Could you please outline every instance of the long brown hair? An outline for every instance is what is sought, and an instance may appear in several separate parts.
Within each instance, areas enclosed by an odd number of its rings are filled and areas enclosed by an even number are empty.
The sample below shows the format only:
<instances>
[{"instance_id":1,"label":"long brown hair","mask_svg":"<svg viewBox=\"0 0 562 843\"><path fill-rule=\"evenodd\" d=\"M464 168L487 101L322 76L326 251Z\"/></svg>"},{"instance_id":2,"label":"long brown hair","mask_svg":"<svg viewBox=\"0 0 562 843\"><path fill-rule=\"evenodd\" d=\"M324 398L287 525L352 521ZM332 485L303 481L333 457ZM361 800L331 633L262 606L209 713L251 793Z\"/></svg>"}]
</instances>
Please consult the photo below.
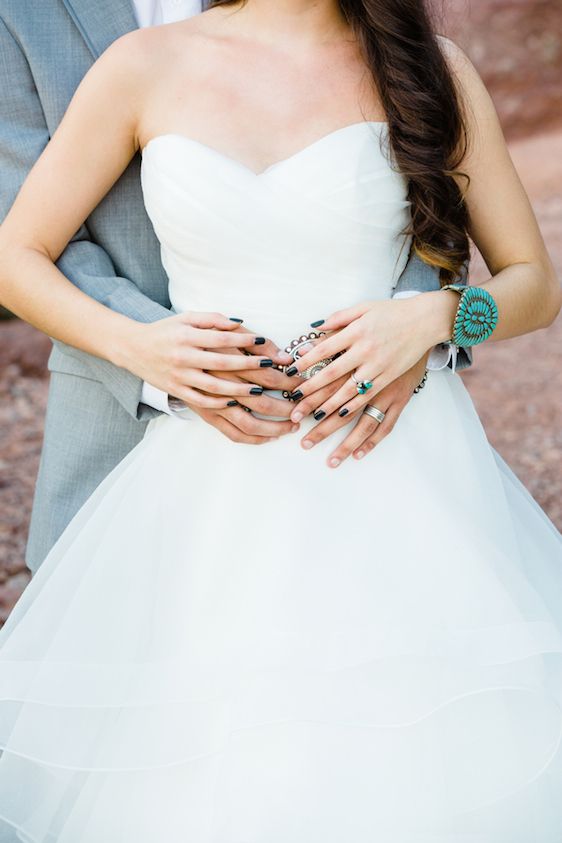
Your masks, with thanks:
<instances>
[{"instance_id":1,"label":"long brown hair","mask_svg":"<svg viewBox=\"0 0 562 843\"><path fill-rule=\"evenodd\" d=\"M342 12L356 34L388 120L388 138L397 168L409 179L408 199L411 203L411 223L404 233L412 236L412 250L426 263L439 269L441 283L450 283L460 278L470 253L468 234L468 210L461 190L454 176L464 175L458 169L467 151L468 137L463 105L424 0L339 0ZM211 0L210 6L231 4L238 0Z\"/></svg>"}]
</instances>

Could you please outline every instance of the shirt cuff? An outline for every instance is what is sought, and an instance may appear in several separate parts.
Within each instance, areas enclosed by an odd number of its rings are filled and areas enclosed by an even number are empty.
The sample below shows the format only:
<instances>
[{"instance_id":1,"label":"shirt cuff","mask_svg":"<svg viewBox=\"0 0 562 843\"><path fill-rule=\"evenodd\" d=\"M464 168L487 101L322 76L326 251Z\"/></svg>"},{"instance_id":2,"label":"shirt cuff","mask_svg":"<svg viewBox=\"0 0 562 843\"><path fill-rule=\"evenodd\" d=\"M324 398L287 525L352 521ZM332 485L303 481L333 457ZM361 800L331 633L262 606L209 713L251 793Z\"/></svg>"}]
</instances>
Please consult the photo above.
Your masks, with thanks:
<instances>
[{"instance_id":1,"label":"shirt cuff","mask_svg":"<svg viewBox=\"0 0 562 843\"><path fill-rule=\"evenodd\" d=\"M458 353L458 347L452 343L447 342L440 343L433 347L429 355L426 367L429 371L437 371L446 368L450 362L453 373L455 373ZM392 297L397 299L410 297L418 295L423 291L409 290L396 292Z\"/></svg>"},{"instance_id":2,"label":"shirt cuff","mask_svg":"<svg viewBox=\"0 0 562 843\"><path fill-rule=\"evenodd\" d=\"M451 343L440 343L432 348L426 366L429 371L437 371L445 368L451 363L453 374L456 370L456 366L458 353L458 347Z\"/></svg>"},{"instance_id":3,"label":"shirt cuff","mask_svg":"<svg viewBox=\"0 0 562 843\"><path fill-rule=\"evenodd\" d=\"M145 381L142 386L141 402L150 406L157 410L166 414L181 417L191 409L186 404L179 399L170 396L162 390Z\"/></svg>"}]
</instances>

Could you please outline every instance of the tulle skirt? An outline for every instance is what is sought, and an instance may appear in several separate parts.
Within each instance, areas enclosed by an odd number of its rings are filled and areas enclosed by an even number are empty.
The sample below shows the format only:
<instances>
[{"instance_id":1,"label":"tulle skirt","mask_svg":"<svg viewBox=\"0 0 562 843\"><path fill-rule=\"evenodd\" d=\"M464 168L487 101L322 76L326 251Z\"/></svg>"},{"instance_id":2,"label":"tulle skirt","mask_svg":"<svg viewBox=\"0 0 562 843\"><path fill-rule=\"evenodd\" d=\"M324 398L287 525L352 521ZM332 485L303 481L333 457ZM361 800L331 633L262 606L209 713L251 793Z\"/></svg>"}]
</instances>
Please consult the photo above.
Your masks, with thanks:
<instances>
[{"instance_id":1,"label":"tulle skirt","mask_svg":"<svg viewBox=\"0 0 562 843\"><path fill-rule=\"evenodd\" d=\"M431 373L426 388L410 401L394 430L362 463L350 460L334 471L324 464L335 438L306 453L298 445L299 434L259 447L234 444L193 414L186 420L162 417L150 424L145 438L113 471L75 517L21 597L0 635L0 823L28 843L418 843L559 843L562 838L562 544L560 534L488 442L460 376L447 370Z\"/></svg>"}]
</instances>

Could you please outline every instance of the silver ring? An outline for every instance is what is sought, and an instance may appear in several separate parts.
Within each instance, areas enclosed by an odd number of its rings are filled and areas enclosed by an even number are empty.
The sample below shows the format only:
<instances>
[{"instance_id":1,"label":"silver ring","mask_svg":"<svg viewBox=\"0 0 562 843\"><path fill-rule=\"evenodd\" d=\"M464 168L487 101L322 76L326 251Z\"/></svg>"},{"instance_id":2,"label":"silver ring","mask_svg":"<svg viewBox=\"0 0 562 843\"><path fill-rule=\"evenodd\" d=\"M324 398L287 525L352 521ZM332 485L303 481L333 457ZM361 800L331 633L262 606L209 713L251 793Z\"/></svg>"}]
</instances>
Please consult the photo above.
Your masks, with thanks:
<instances>
[{"instance_id":1,"label":"silver ring","mask_svg":"<svg viewBox=\"0 0 562 843\"><path fill-rule=\"evenodd\" d=\"M362 412L372 417L381 424L385 418L385 413L381 411L375 407L367 404Z\"/></svg>"}]
</instances>

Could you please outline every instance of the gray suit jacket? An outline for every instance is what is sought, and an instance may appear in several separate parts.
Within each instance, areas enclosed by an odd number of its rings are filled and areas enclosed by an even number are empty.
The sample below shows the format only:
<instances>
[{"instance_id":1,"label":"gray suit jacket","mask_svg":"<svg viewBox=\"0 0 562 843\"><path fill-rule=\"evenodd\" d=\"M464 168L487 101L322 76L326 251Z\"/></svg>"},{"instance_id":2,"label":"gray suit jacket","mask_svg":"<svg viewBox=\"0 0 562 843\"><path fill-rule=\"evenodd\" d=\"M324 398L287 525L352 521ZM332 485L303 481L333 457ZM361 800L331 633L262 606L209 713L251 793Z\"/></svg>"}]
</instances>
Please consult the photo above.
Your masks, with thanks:
<instances>
[{"instance_id":1,"label":"gray suit jacket","mask_svg":"<svg viewBox=\"0 0 562 843\"><path fill-rule=\"evenodd\" d=\"M137 27L130 0L0 0L0 219L6 214L24 179L58 125L79 82L95 60L116 38ZM56 341L49 362L51 380L44 443L34 501L26 564L34 572L65 527L100 482L142 438L147 421L158 413L140 402L142 384L136 375ZM159 245L142 203L138 155L67 247L58 264L67 277L87 294L129 317L148 323L171 315L167 281L160 259ZM417 259L410 259L396 290L427 290L439 287L436 273ZM471 356L462 352L457 367L470 366Z\"/></svg>"}]
</instances>

